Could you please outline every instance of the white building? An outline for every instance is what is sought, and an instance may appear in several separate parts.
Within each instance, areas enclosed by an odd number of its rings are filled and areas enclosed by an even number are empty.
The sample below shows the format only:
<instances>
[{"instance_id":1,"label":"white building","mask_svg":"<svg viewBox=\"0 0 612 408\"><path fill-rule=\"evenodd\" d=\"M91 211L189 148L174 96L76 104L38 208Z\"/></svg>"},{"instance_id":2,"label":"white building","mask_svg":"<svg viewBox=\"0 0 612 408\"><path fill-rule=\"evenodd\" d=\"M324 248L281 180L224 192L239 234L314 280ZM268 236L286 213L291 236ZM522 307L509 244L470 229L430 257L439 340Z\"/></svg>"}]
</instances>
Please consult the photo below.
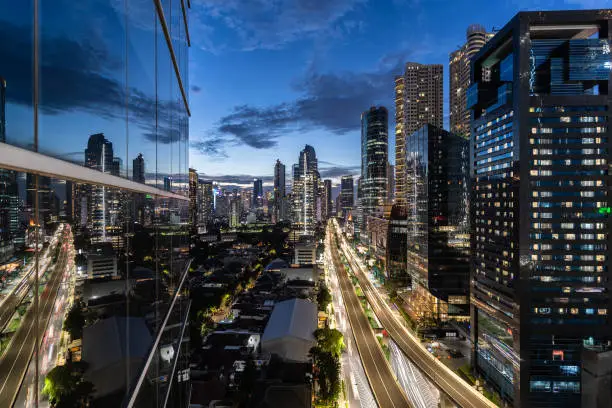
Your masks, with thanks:
<instances>
[{"instance_id":1,"label":"white building","mask_svg":"<svg viewBox=\"0 0 612 408\"><path fill-rule=\"evenodd\" d=\"M317 306L313 303L307 300L296 298L277 303L274 308L264 331L261 341L262 352L277 355L285 360L299 362L305 362L309 360L309 351L316 343L313 333L317 328Z\"/></svg>"}]
</instances>

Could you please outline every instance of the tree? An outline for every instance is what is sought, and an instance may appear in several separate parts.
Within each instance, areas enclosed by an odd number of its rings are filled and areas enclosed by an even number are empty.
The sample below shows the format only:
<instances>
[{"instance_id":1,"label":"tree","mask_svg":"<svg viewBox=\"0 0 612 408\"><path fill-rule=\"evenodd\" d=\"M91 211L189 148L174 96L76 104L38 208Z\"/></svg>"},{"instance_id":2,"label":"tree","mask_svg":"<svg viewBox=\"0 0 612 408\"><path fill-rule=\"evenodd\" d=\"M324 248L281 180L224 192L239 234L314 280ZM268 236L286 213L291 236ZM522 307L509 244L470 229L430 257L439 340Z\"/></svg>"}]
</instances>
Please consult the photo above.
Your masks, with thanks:
<instances>
[{"instance_id":1,"label":"tree","mask_svg":"<svg viewBox=\"0 0 612 408\"><path fill-rule=\"evenodd\" d=\"M83 312L84 304L80 301L75 301L70 309L67 314L63 325L63 329L69 333L72 339L77 339L82 337L83 328L85 324L85 316Z\"/></svg>"},{"instance_id":2,"label":"tree","mask_svg":"<svg viewBox=\"0 0 612 408\"><path fill-rule=\"evenodd\" d=\"M345 347L343 340L343 336L341 332L335 329L331 329L327 327L315 330L314 335L317 342L317 347L324 352L332 354L335 357L339 357Z\"/></svg>"},{"instance_id":3,"label":"tree","mask_svg":"<svg viewBox=\"0 0 612 408\"><path fill-rule=\"evenodd\" d=\"M50 405L55 408L64 408L82 406L87 406L94 390L93 383L83 380L83 373L88 365L85 362L73 363L69 361L66 365L60 366L56 366L47 373L43 390L43 394L48 396Z\"/></svg>"},{"instance_id":4,"label":"tree","mask_svg":"<svg viewBox=\"0 0 612 408\"><path fill-rule=\"evenodd\" d=\"M331 294L329 290L326 286L322 284L319 289L318 293L317 294L317 301L319 310L323 311L327 310L328 305L332 302L332 298Z\"/></svg>"}]
</instances>

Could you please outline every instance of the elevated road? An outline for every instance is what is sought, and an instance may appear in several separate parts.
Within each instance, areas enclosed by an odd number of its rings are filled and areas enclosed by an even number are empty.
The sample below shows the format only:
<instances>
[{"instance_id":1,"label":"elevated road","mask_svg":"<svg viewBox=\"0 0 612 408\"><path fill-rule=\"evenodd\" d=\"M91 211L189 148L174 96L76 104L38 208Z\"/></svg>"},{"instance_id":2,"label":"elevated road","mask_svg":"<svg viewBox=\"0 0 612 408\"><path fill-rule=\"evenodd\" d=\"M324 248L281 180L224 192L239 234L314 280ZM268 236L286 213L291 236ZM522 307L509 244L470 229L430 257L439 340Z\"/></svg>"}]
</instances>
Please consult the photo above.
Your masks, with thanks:
<instances>
[{"instance_id":1,"label":"elevated road","mask_svg":"<svg viewBox=\"0 0 612 408\"><path fill-rule=\"evenodd\" d=\"M391 368L384 355L371 327L342 263L339 258L337 250L335 237L331 237L329 241L332 247L331 254L349 321L353 331L355 341L364 369L377 403L380 408L407 407L412 407L393 375ZM327 233L332 233L330 228Z\"/></svg>"},{"instance_id":2,"label":"elevated road","mask_svg":"<svg viewBox=\"0 0 612 408\"><path fill-rule=\"evenodd\" d=\"M439 389L445 393L458 405L463 408L495 408L495 405L474 388L464 381L455 373L435 358L424 348L419 340L407 328L402 320L393 310L390 305L368 279L365 268L341 235L337 223L332 221L337 236L340 236L341 248L359 282L362 289L378 319L401 350ZM332 252L337 252L337 246L332 246Z\"/></svg>"},{"instance_id":3,"label":"elevated road","mask_svg":"<svg viewBox=\"0 0 612 408\"><path fill-rule=\"evenodd\" d=\"M36 336L36 323L38 323L38 331L41 342L48 321L51 315L60 284L68 261L67 252L67 245L63 244L60 255L47 283L39 298L39 318L36 320L36 311L33 304L25 314L19 328L11 340L10 346L5 353L0 361L0 407L11 407L17 396L23 379L25 375L35 348Z\"/></svg>"}]
</instances>

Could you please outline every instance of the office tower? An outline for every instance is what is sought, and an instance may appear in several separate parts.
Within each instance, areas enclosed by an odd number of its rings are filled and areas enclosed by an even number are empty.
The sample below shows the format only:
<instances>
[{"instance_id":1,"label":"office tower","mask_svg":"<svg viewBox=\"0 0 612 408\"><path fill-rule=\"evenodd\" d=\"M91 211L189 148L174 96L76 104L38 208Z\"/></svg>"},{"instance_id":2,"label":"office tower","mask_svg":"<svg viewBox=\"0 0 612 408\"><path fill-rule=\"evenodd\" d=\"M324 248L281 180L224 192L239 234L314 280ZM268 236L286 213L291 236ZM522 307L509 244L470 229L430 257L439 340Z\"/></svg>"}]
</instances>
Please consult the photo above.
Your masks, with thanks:
<instances>
[{"instance_id":1,"label":"office tower","mask_svg":"<svg viewBox=\"0 0 612 408\"><path fill-rule=\"evenodd\" d=\"M387 177L388 155L388 117L387 108L382 107L372 107L367 111L363 112L361 116L361 166L362 196L361 207L364 222L369 215L382 215L383 208L387 200L387 187L388 181ZM365 228L365 224L362 224L362 228Z\"/></svg>"},{"instance_id":2,"label":"office tower","mask_svg":"<svg viewBox=\"0 0 612 408\"><path fill-rule=\"evenodd\" d=\"M253 186L253 197L252 195L253 203L253 207L256 208L261 208L263 205L263 183L261 179L254 179Z\"/></svg>"},{"instance_id":3,"label":"office tower","mask_svg":"<svg viewBox=\"0 0 612 408\"><path fill-rule=\"evenodd\" d=\"M389 221L387 241L386 264L387 278L406 286L410 283L410 279L407 273L407 245L408 229L407 210L406 206L393 205L389 217Z\"/></svg>"},{"instance_id":4,"label":"office tower","mask_svg":"<svg viewBox=\"0 0 612 408\"><path fill-rule=\"evenodd\" d=\"M198 187L197 207L198 215L198 225L206 226L212 220L212 216L214 207L214 199L213 182L207 181L199 180Z\"/></svg>"},{"instance_id":5,"label":"office tower","mask_svg":"<svg viewBox=\"0 0 612 408\"><path fill-rule=\"evenodd\" d=\"M325 179L323 182L323 197L322 201L323 203L324 209L323 213L326 219L332 216L333 211L332 204L332 181L329 179Z\"/></svg>"},{"instance_id":6,"label":"office tower","mask_svg":"<svg viewBox=\"0 0 612 408\"><path fill-rule=\"evenodd\" d=\"M467 320L469 316L468 298L469 282L469 229L467 209L468 201L467 179L468 173L468 140L431 125L425 125L406 139L406 152L407 184L413 186L407 195L408 234L407 269L411 282L410 301L406 302L414 318L432 318L444 321L450 318Z\"/></svg>"},{"instance_id":7,"label":"office tower","mask_svg":"<svg viewBox=\"0 0 612 408\"><path fill-rule=\"evenodd\" d=\"M340 207L342 212L342 217L346 217L351 211L354 207L354 186L353 175L341 176L341 188L339 196Z\"/></svg>"},{"instance_id":8,"label":"office tower","mask_svg":"<svg viewBox=\"0 0 612 408\"><path fill-rule=\"evenodd\" d=\"M26 177L26 206L29 216L28 222L35 219L36 217L34 213L36 196L36 191L38 191L39 207L38 208L38 216L41 221L41 225L44 229L45 225L51 221L53 213L53 198L54 192L51 183L51 178L44 176L38 176L38 190L36 188L36 175L27 172Z\"/></svg>"},{"instance_id":9,"label":"office tower","mask_svg":"<svg viewBox=\"0 0 612 408\"><path fill-rule=\"evenodd\" d=\"M293 165L293 187L292 191L293 205L293 214L294 228L300 235L307 236L313 236L316 225L316 204L319 180L318 163L315 151L312 146L306 145L304 149L300 152L298 163Z\"/></svg>"},{"instance_id":10,"label":"office tower","mask_svg":"<svg viewBox=\"0 0 612 408\"><path fill-rule=\"evenodd\" d=\"M137 157L133 159L132 176L133 181L144 184L145 182L145 164L144 159L142 153L139 153Z\"/></svg>"},{"instance_id":11,"label":"office tower","mask_svg":"<svg viewBox=\"0 0 612 408\"><path fill-rule=\"evenodd\" d=\"M198 219L198 210L199 212L198 203L198 175L195 169L189 168L189 186L188 190L189 198L189 216L191 227L194 228L196 227Z\"/></svg>"},{"instance_id":12,"label":"office tower","mask_svg":"<svg viewBox=\"0 0 612 408\"><path fill-rule=\"evenodd\" d=\"M6 140L6 88L7 84L5 79L0 76L0 142L5 144Z\"/></svg>"},{"instance_id":13,"label":"office tower","mask_svg":"<svg viewBox=\"0 0 612 408\"><path fill-rule=\"evenodd\" d=\"M395 166L390 164L391 163L387 163L387 204L391 204L394 202L395 192Z\"/></svg>"},{"instance_id":14,"label":"office tower","mask_svg":"<svg viewBox=\"0 0 612 408\"><path fill-rule=\"evenodd\" d=\"M286 196L286 183L285 178L286 174L285 165L277 159L274 169L274 180L273 199L272 218L272 222L275 223L285 219L284 207L283 202Z\"/></svg>"},{"instance_id":15,"label":"office tower","mask_svg":"<svg viewBox=\"0 0 612 408\"><path fill-rule=\"evenodd\" d=\"M466 43L458 49L452 52L449 56L449 91L450 131L455 134L469 138L470 132L470 118L471 112L467 107L467 90L470 85L470 62L472 58L485 44L495 34L487 32L483 26L476 24L469 26L466 32Z\"/></svg>"},{"instance_id":16,"label":"office tower","mask_svg":"<svg viewBox=\"0 0 612 408\"><path fill-rule=\"evenodd\" d=\"M395 103L396 111L395 148L395 173L396 177L395 182L396 189L395 196L396 204L405 205L406 201L406 171L405 162L406 158L405 139L426 124L431 124L440 128L443 128L443 65L428 65L412 62L407 62L403 75L395 77Z\"/></svg>"},{"instance_id":17,"label":"office tower","mask_svg":"<svg viewBox=\"0 0 612 408\"><path fill-rule=\"evenodd\" d=\"M172 181L173 181L171 176L164 176L163 181L163 187L165 191L170 192L172 191Z\"/></svg>"},{"instance_id":18,"label":"office tower","mask_svg":"<svg viewBox=\"0 0 612 408\"><path fill-rule=\"evenodd\" d=\"M520 12L473 57L472 84L468 91L468 107L472 109L471 165L472 191L471 205L472 241L471 279L472 333L475 346L474 366L495 384L505 398L522 407L581 406L581 391L589 387L581 382L581 353L584 348L608 346L612 340L610 274L611 261L609 243L611 235L609 190L610 186L609 165L611 161L609 117L610 108L610 15L607 9L582 11Z\"/></svg>"}]
</instances>

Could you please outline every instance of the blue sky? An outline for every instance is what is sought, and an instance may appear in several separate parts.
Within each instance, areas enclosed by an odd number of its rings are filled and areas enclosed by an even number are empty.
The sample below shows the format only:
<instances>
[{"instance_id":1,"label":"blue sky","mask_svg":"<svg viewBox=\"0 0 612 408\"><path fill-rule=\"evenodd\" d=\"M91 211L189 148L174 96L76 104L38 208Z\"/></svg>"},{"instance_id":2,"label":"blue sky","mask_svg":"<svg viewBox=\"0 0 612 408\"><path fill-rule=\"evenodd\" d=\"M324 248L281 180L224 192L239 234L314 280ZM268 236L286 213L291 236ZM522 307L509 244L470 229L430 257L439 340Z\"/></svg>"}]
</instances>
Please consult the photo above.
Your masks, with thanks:
<instances>
[{"instance_id":1,"label":"blue sky","mask_svg":"<svg viewBox=\"0 0 612 408\"><path fill-rule=\"evenodd\" d=\"M386 106L390 112L390 135L393 136L393 78L407 61L445 64L445 100L448 99L448 54L465 41L465 32L468 24L479 23L489 29L500 28L519 10L598 8L611 7L611 0L463 0L193 0L190 24L192 43L190 60L191 104L190 140L190 165L205 175L220 180L247 181L254 176L271 176L276 158L284 162L289 170L306 142L315 147L321 165L323 177L336 177L342 174L358 174L360 113L374 103ZM393 137L390 137L390 157L393 157Z\"/></svg>"}]
</instances>

